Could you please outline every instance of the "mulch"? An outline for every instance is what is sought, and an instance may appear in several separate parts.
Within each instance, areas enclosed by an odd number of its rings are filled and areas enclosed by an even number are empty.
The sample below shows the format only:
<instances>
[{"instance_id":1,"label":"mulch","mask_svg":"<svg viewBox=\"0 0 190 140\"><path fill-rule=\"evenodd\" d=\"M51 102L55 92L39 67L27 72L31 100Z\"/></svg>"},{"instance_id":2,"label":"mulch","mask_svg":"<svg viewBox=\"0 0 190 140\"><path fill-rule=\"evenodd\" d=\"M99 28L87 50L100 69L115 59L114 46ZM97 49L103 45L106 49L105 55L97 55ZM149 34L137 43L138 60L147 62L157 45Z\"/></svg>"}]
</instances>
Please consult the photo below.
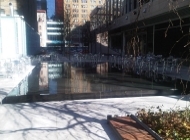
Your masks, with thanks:
<instances>
[{"instance_id":1,"label":"mulch","mask_svg":"<svg viewBox=\"0 0 190 140\"><path fill-rule=\"evenodd\" d=\"M113 117L112 119L112 117L107 120L110 125L116 133L118 137L118 139L123 140L155 140L155 138L145 130L142 126L129 116L124 116L126 117Z\"/></svg>"}]
</instances>

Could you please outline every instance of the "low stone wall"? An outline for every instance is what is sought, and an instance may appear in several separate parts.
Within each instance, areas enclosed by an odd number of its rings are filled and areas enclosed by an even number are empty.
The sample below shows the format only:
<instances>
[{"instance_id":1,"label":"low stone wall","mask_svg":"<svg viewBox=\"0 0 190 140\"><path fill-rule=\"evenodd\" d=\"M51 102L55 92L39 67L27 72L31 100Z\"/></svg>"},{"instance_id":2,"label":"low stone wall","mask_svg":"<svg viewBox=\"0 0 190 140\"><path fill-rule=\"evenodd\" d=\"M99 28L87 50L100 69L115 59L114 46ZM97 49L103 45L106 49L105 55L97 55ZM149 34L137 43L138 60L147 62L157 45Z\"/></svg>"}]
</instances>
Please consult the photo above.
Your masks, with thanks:
<instances>
[{"instance_id":1,"label":"low stone wall","mask_svg":"<svg viewBox=\"0 0 190 140\"><path fill-rule=\"evenodd\" d=\"M0 80L0 102L7 96L9 95L14 88L18 86L21 81L31 73L35 66L26 66L26 70L23 73L17 74L11 77L1 77Z\"/></svg>"}]
</instances>

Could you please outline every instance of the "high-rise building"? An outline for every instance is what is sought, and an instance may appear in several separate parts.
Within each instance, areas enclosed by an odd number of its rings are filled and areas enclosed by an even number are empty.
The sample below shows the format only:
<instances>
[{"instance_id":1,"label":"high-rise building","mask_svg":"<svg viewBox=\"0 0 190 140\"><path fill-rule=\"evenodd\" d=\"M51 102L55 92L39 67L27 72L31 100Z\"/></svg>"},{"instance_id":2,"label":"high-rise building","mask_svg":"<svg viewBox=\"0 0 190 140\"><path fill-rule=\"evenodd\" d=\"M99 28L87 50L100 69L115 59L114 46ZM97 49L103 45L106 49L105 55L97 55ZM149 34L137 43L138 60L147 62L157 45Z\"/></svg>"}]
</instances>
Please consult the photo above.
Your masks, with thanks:
<instances>
[{"instance_id":1,"label":"high-rise building","mask_svg":"<svg viewBox=\"0 0 190 140\"><path fill-rule=\"evenodd\" d=\"M36 1L32 0L1 0L0 3L0 57L3 58L11 58L21 56L30 55L34 55L39 53L39 36L37 32L37 24L36 5Z\"/></svg>"},{"instance_id":2,"label":"high-rise building","mask_svg":"<svg viewBox=\"0 0 190 140\"><path fill-rule=\"evenodd\" d=\"M47 34L47 30L46 15L46 11L44 10L37 10L37 16L38 28L38 32L40 36L40 46L42 47L46 47L47 45L46 44Z\"/></svg>"},{"instance_id":3,"label":"high-rise building","mask_svg":"<svg viewBox=\"0 0 190 140\"><path fill-rule=\"evenodd\" d=\"M45 10L47 14L47 0L37 0L37 4L36 2L37 6L37 10Z\"/></svg>"},{"instance_id":4,"label":"high-rise building","mask_svg":"<svg viewBox=\"0 0 190 140\"><path fill-rule=\"evenodd\" d=\"M63 0L37 0L37 12L38 28L38 32L40 36L41 47L47 47L48 50L62 50L64 45L63 36Z\"/></svg>"},{"instance_id":5,"label":"high-rise building","mask_svg":"<svg viewBox=\"0 0 190 140\"><path fill-rule=\"evenodd\" d=\"M62 21L58 21L48 20L47 23L47 46L49 49L56 50L62 50L64 45L63 36L63 23Z\"/></svg>"},{"instance_id":6,"label":"high-rise building","mask_svg":"<svg viewBox=\"0 0 190 140\"><path fill-rule=\"evenodd\" d=\"M104 4L104 0L65 0L64 3L64 20L66 32L66 37L65 35L66 40L71 41L71 45L80 46L82 45L81 41L82 43L81 36L82 38L81 32L82 28L81 28L86 22L90 20L89 17L90 13L99 5L103 5Z\"/></svg>"},{"instance_id":7,"label":"high-rise building","mask_svg":"<svg viewBox=\"0 0 190 140\"><path fill-rule=\"evenodd\" d=\"M63 0L47 0L47 23L46 21L47 29L47 39L46 43L47 47L48 50L52 50L62 52L63 50L64 43L63 39Z\"/></svg>"},{"instance_id":8,"label":"high-rise building","mask_svg":"<svg viewBox=\"0 0 190 140\"><path fill-rule=\"evenodd\" d=\"M55 18L59 20L63 21L63 0L55 0Z\"/></svg>"},{"instance_id":9,"label":"high-rise building","mask_svg":"<svg viewBox=\"0 0 190 140\"><path fill-rule=\"evenodd\" d=\"M104 46L103 44L105 40L108 44L108 47L121 55L131 55L136 56L149 53L152 53L156 55L161 55L165 57L171 56L180 57L188 57L185 55L189 54L189 47L181 47L183 46L187 46L189 40L190 24L190 14L189 1L183 1L185 0L177 1L173 0L169 1L163 0L124 0L106 0L105 6L101 7L97 7L91 15L91 29L95 35L96 34L92 48L97 53L101 52L101 45ZM98 35L104 33L105 33L105 38L101 37L104 35ZM109 49L108 50L107 53L111 53ZM97 46L97 40L99 44Z\"/></svg>"}]
</instances>

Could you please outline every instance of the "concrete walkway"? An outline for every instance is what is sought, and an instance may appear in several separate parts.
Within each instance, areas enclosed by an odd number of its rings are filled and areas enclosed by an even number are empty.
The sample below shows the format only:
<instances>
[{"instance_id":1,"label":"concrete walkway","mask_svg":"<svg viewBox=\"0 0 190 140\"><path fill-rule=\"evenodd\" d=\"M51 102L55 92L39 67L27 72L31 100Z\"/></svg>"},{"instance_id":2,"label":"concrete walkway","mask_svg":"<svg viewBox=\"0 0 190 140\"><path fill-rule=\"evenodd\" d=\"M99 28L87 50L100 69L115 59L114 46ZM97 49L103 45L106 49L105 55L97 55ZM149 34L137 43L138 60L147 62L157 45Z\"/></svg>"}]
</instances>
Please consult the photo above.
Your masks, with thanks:
<instances>
[{"instance_id":1,"label":"concrete walkway","mask_svg":"<svg viewBox=\"0 0 190 140\"><path fill-rule=\"evenodd\" d=\"M107 123L106 119L108 114L113 115L120 115L135 114L138 108L147 108L153 106L162 106L163 104L163 109L169 109L174 108L177 106L184 107L188 105L190 101L185 101L184 99L177 101L181 97L175 96L150 96L148 97L141 97L119 98L100 99L94 100L78 100L70 101L48 102L25 103L19 104L4 104L0 105L0 139L3 140L117 140L113 132Z\"/></svg>"},{"instance_id":2,"label":"concrete walkway","mask_svg":"<svg viewBox=\"0 0 190 140\"><path fill-rule=\"evenodd\" d=\"M175 106L186 107L189 103L189 97L187 97L179 101L177 100L182 97L176 96L151 96L147 97L140 97L118 98L99 99L87 100L60 101L54 102L40 102L32 103L10 104L0 104L0 140L117 140L113 132L107 123L107 115L120 115L135 114L139 108L147 108L153 106L162 106L163 104L163 109L175 108ZM8 86L3 80L1 85L0 90L7 91L4 93L9 93L9 90L13 88L20 80L16 81L9 79ZM24 74L28 75L32 69L32 68ZM185 74L184 79L189 77ZM2 92L3 97L7 95ZM23 77L20 77L21 81Z\"/></svg>"}]
</instances>

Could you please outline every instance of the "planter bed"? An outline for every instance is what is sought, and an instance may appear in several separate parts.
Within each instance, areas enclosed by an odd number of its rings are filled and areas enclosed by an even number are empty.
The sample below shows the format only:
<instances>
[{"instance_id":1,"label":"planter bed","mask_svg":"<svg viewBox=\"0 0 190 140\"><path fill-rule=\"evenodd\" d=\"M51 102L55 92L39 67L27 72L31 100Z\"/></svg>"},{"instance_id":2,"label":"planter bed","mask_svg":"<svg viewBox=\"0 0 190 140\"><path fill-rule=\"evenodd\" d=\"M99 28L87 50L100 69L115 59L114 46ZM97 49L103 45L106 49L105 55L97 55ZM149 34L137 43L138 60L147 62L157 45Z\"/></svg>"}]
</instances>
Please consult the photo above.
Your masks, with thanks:
<instances>
[{"instance_id":1,"label":"planter bed","mask_svg":"<svg viewBox=\"0 0 190 140\"><path fill-rule=\"evenodd\" d=\"M110 115L108 115L107 118L108 123L114 131L118 137L119 140L162 140L162 138L160 137L153 131L147 126L136 118L136 117L132 115L128 116L120 117L117 116L113 117Z\"/></svg>"}]
</instances>

